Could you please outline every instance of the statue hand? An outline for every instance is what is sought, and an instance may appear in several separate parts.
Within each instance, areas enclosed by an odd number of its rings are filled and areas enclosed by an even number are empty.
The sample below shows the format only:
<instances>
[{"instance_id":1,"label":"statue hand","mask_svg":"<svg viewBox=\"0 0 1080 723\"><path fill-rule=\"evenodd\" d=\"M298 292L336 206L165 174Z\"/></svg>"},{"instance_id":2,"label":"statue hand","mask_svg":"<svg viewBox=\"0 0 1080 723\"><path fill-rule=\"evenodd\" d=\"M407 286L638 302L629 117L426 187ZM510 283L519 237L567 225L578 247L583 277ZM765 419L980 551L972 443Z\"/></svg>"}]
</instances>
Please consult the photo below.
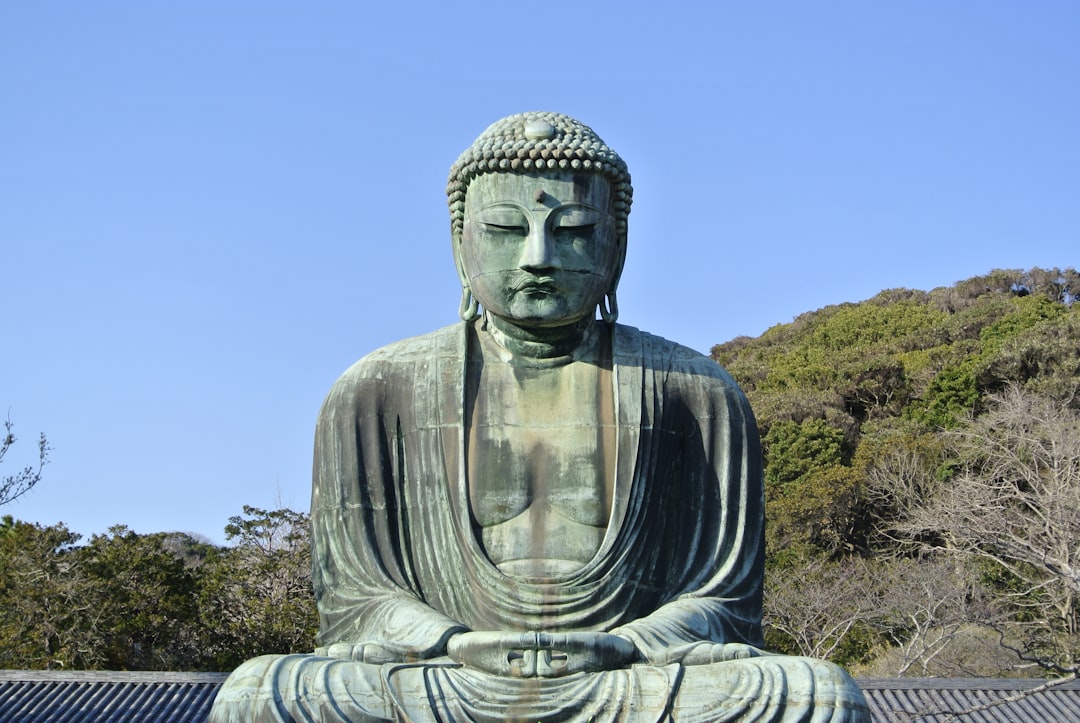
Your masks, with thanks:
<instances>
[{"instance_id":1,"label":"statue hand","mask_svg":"<svg viewBox=\"0 0 1080 723\"><path fill-rule=\"evenodd\" d=\"M557 633L515 633L482 631L464 633L452 636L447 645L447 653L455 661L495 675L510 677L557 677L577 673L622 668L638 657L637 648L628 640L612 634L591 632Z\"/></svg>"},{"instance_id":2,"label":"statue hand","mask_svg":"<svg viewBox=\"0 0 1080 723\"><path fill-rule=\"evenodd\" d=\"M684 665L703 665L739 659L746 659L770 654L747 644L737 643L701 643L691 648L682 658L680 662Z\"/></svg>"}]
</instances>

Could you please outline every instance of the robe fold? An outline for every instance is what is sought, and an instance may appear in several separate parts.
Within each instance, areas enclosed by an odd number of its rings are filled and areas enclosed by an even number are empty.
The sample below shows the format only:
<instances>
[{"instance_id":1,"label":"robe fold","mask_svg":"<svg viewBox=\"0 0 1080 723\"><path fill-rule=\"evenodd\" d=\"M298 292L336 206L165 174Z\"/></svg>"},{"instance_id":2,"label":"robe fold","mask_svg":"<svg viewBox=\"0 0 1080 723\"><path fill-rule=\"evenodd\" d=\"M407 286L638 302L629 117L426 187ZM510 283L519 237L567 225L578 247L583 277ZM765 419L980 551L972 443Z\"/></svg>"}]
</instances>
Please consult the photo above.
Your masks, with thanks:
<instances>
[{"instance_id":1,"label":"robe fold","mask_svg":"<svg viewBox=\"0 0 1080 723\"><path fill-rule=\"evenodd\" d=\"M314 584L321 618L319 644L380 642L404 647L416 656L441 648L450 634L464 630L614 631L633 640L648 662L668 663L679 648L704 641L761 644L762 530L763 491L760 448L755 423L744 395L716 363L686 348L626 326L615 326L612 349L617 429L615 491L607 534L593 559L576 572L538 583L505 575L485 556L470 516L464 450L464 389L466 326L458 325L379 349L350 368L328 394L317 425L312 507Z\"/></svg>"},{"instance_id":2,"label":"robe fold","mask_svg":"<svg viewBox=\"0 0 1080 723\"><path fill-rule=\"evenodd\" d=\"M685 667L678 661L701 642L762 645L761 602L764 557L762 457L756 425L744 395L724 369L694 351L630 327L610 326L616 425L615 484L608 527L596 556L573 573L538 580L508 576L486 557L470 510L466 461L466 348L471 328L461 324L386 346L358 361L332 386L317 424L312 509L313 582L321 619L316 656L268 656L245 663L224 687L210 720L479 720L586 721L735 720L747 714L757 720L860 720L866 705L849 677L828 663L776 656ZM446 640L456 632L482 631L609 632L633 640L644 662L623 669L551 678L508 679L457 665L444 655ZM790 684L810 698L786 710ZM371 650L396 662L372 665ZM354 661L340 658L352 645ZM677 702L680 686L693 689Z\"/></svg>"}]
</instances>

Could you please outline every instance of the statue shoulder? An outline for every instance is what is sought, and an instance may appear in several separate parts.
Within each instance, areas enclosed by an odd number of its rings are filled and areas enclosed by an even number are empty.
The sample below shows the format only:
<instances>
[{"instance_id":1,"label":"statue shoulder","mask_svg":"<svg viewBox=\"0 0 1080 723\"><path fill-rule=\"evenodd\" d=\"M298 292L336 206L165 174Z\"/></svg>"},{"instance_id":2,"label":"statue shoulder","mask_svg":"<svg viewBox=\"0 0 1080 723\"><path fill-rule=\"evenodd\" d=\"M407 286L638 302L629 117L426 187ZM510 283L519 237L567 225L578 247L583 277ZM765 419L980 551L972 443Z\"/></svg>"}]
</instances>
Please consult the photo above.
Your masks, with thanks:
<instances>
[{"instance_id":1,"label":"statue shoulder","mask_svg":"<svg viewBox=\"0 0 1080 723\"><path fill-rule=\"evenodd\" d=\"M700 418L712 417L716 408L726 409L725 418L746 422L756 431L756 422L747 397L729 373L714 360L688 347L631 327L617 326L616 331L616 347L621 353L620 364L639 364L661 380L663 392L667 397L678 396Z\"/></svg>"},{"instance_id":2,"label":"statue shoulder","mask_svg":"<svg viewBox=\"0 0 1080 723\"><path fill-rule=\"evenodd\" d=\"M616 329L616 337L621 347L639 348L646 364L654 368L661 367L673 373L702 378L702 380L714 379L722 386L741 392L737 384L726 370L713 359L695 350L657 335L642 331L633 327L618 325Z\"/></svg>"},{"instance_id":3,"label":"statue shoulder","mask_svg":"<svg viewBox=\"0 0 1080 723\"><path fill-rule=\"evenodd\" d=\"M431 366L433 360L441 357L454 356L460 357L464 348L464 326L458 323L427 334L396 341L373 351L361 358L348 368L335 382L327 396L327 402L334 398L349 397L369 390L374 387L390 384L406 383Z\"/></svg>"}]
</instances>

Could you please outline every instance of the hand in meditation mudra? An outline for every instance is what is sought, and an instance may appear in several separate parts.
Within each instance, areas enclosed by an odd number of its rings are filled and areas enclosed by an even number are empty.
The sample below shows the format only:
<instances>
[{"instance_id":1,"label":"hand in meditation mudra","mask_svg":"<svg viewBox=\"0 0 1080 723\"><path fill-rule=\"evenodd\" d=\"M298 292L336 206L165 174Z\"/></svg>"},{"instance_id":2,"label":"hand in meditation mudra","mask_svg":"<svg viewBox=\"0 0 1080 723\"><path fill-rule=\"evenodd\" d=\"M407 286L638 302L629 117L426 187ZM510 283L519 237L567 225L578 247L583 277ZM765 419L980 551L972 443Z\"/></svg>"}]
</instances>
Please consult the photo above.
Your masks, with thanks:
<instances>
[{"instance_id":1,"label":"hand in meditation mudra","mask_svg":"<svg viewBox=\"0 0 1080 723\"><path fill-rule=\"evenodd\" d=\"M510 720L535 721L869 721L865 700L852 680L835 664L762 652L763 503L762 464L757 429L746 399L728 374L706 356L616 322L616 288L623 267L632 190L625 163L588 127L559 113L524 113L493 124L452 166L448 189L454 254L462 285L461 324L387 346L358 361L332 387L317 422L311 514L314 584L321 624L315 655L268 655L247 662L231 675L216 699L211 721Z\"/></svg>"}]
</instances>

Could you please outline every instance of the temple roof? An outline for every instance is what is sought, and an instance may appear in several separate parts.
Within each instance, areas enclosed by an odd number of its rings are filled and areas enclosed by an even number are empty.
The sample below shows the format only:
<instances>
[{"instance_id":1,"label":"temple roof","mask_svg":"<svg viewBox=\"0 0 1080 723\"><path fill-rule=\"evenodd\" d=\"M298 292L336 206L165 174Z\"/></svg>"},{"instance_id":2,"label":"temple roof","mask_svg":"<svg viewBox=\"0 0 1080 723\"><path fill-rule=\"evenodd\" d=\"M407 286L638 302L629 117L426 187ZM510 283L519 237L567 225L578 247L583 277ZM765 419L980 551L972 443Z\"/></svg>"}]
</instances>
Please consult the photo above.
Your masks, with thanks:
<instances>
[{"instance_id":1,"label":"temple roof","mask_svg":"<svg viewBox=\"0 0 1080 723\"><path fill-rule=\"evenodd\" d=\"M0 721L18 723L90 722L202 723L206 720L216 692L226 678L226 673L58 671L0 671ZM958 719L966 723L1080 721L1080 681L1072 681L1032 692L1046 680L984 679L862 679L858 682L870 702L875 721L925 723L941 720L947 713L960 713L994 701L1013 698L1010 702L965 714Z\"/></svg>"},{"instance_id":2,"label":"temple roof","mask_svg":"<svg viewBox=\"0 0 1080 723\"><path fill-rule=\"evenodd\" d=\"M206 721L216 692L227 677L225 673L58 671L0 671L0 721L18 723L74 722L99 723L201 723Z\"/></svg>"},{"instance_id":3,"label":"temple roof","mask_svg":"<svg viewBox=\"0 0 1080 723\"><path fill-rule=\"evenodd\" d=\"M909 721L913 723L933 723L944 720L949 713L958 713L957 720L963 723L1039 723L1080 721L1080 681L1075 680L1059 683L1036 679L1005 679L987 678L965 679L923 678L901 678L897 679L857 679L869 702L876 722ZM977 710L987 704L1003 700L1009 701Z\"/></svg>"}]
</instances>

